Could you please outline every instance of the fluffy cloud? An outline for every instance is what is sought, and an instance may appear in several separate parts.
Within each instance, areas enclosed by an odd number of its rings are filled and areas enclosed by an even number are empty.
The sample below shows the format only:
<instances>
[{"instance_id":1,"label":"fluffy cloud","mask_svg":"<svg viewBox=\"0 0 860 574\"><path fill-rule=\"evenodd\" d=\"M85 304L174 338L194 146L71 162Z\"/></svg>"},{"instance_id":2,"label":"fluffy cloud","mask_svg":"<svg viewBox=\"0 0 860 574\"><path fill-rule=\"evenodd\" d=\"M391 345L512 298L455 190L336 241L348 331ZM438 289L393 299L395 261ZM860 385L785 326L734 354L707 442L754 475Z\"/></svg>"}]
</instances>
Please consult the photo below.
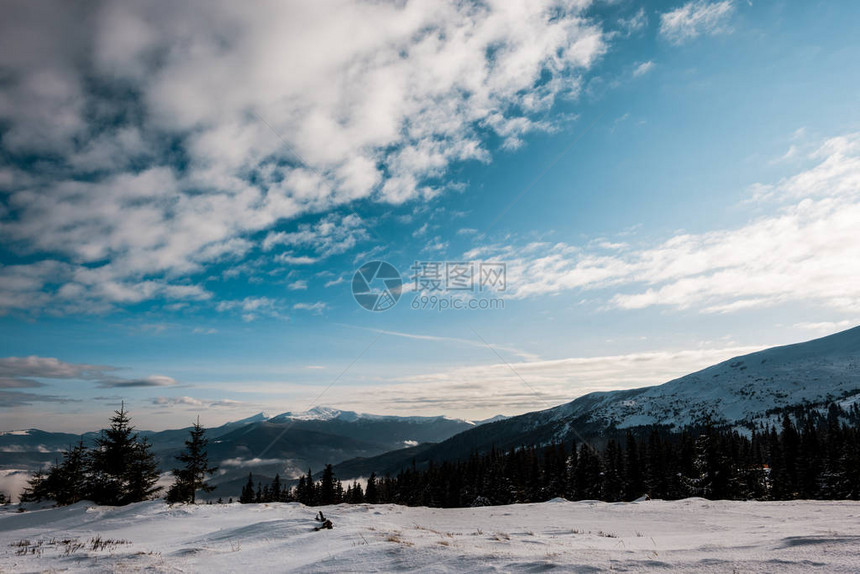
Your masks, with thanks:
<instances>
[{"instance_id":1,"label":"fluffy cloud","mask_svg":"<svg viewBox=\"0 0 860 574\"><path fill-rule=\"evenodd\" d=\"M217 408L221 407L232 408L245 405L243 402L225 399L221 400L215 400L199 399L187 396L181 396L177 397L157 397L152 399L152 404L159 407L192 407L197 408L201 407L210 408Z\"/></svg>"},{"instance_id":2,"label":"fluffy cloud","mask_svg":"<svg viewBox=\"0 0 860 574\"><path fill-rule=\"evenodd\" d=\"M55 358L30 356L28 357L12 357L0 358L0 388L32 387L43 386L37 379L62 380L76 380L95 381L100 387L109 388L172 386L178 384L173 378L162 375L152 375L147 377L130 379L114 375L118 368L110 366L68 363Z\"/></svg>"},{"instance_id":3,"label":"fluffy cloud","mask_svg":"<svg viewBox=\"0 0 860 574\"><path fill-rule=\"evenodd\" d=\"M644 8L640 8L637 12L628 18L621 18L617 21L622 34L629 36L644 29L648 23L648 19Z\"/></svg>"},{"instance_id":4,"label":"fluffy cloud","mask_svg":"<svg viewBox=\"0 0 860 574\"><path fill-rule=\"evenodd\" d=\"M299 247L312 248L323 256L327 256L342 253L352 248L360 241L367 238L368 234L363 221L358 215L352 214L343 217L329 216L313 225L305 224L300 226L298 230L293 232L272 232L267 235L262 243L263 250L269 250L280 245L285 245L291 247Z\"/></svg>"},{"instance_id":5,"label":"fluffy cloud","mask_svg":"<svg viewBox=\"0 0 860 574\"><path fill-rule=\"evenodd\" d=\"M492 132L514 147L526 132L549 128L540 117L560 95L577 95L583 75L606 49L603 31L583 16L587 1L373 3L345 0L323 3L259 1L251 5L225 1L178 3L164 0L137 4L107 3L87 7L58 1L48 7L24 1L6 4L0 28L0 139L8 165L0 167L0 236L9 248L40 261L1 272L18 282L0 290L0 310L46 308L60 312L97 311L150 299L206 299L208 292L183 280L215 261L240 257L255 247L254 236L302 213L322 211L360 199L396 203L439 194L433 183L455 162L490 159L485 133ZM303 245L305 230L296 235L268 234L265 245ZM347 249L349 239L333 239L329 250Z\"/></svg>"},{"instance_id":6,"label":"fluffy cloud","mask_svg":"<svg viewBox=\"0 0 860 574\"><path fill-rule=\"evenodd\" d=\"M247 297L241 300L232 300L219 302L216 309L221 312L240 312L244 321L249 322L253 321L261 316L281 317L280 309L281 305L278 301L265 297Z\"/></svg>"},{"instance_id":7,"label":"fluffy cloud","mask_svg":"<svg viewBox=\"0 0 860 574\"><path fill-rule=\"evenodd\" d=\"M661 15L659 32L662 36L673 44L681 44L702 35L711 35L730 31L728 21L735 9L733 0L725 0L717 2L710 2L706 0L694 0L674 10Z\"/></svg>"},{"instance_id":8,"label":"fluffy cloud","mask_svg":"<svg viewBox=\"0 0 860 574\"><path fill-rule=\"evenodd\" d=\"M456 411L462 416L483 417L501 412L513 414L551 407L571 400L588 392L624 389L659 384L730 358L761 349L749 347L727 347L692 350L644 352L623 355L545 360L531 360L464 367L406 378L397 384L363 387L360 394L341 389L337 400L343 408L401 413L407 410L416 414L431 414Z\"/></svg>"},{"instance_id":9,"label":"fluffy cloud","mask_svg":"<svg viewBox=\"0 0 860 574\"><path fill-rule=\"evenodd\" d=\"M92 379L104 376L106 372L115 370L111 367L96 365L66 363L55 358L32 356L26 357L12 357L0 358L0 377L7 379L13 378L18 379L26 377L33 378L66 379Z\"/></svg>"},{"instance_id":10,"label":"fluffy cloud","mask_svg":"<svg viewBox=\"0 0 860 574\"><path fill-rule=\"evenodd\" d=\"M653 61L647 61L639 64L635 67L632 74L634 78L641 77L649 73L653 69L655 65Z\"/></svg>"},{"instance_id":11,"label":"fluffy cloud","mask_svg":"<svg viewBox=\"0 0 860 574\"><path fill-rule=\"evenodd\" d=\"M756 186L757 201L780 202L774 215L755 219L738 228L698 234L679 234L651 247L598 243L583 247L564 244L535 243L521 247L483 247L466 254L467 260L479 257L508 261L508 296L518 298L557 293L573 289L587 290L606 289L611 293L607 304L628 310L658 305L697 309L704 312L726 312L807 300L843 312L860 313L860 251L856 248L860 222L860 134L830 139L811 155L817 162L812 168L772 185Z\"/></svg>"},{"instance_id":12,"label":"fluffy cloud","mask_svg":"<svg viewBox=\"0 0 860 574\"><path fill-rule=\"evenodd\" d=\"M156 387L173 386L178 384L176 380L170 377L161 375L153 375L147 377L136 379L122 379L116 378L110 379L106 379L99 381L99 386L105 388L122 388L145 387Z\"/></svg>"},{"instance_id":13,"label":"fluffy cloud","mask_svg":"<svg viewBox=\"0 0 860 574\"><path fill-rule=\"evenodd\" d=\"M52 403L61 402L74 402L74 399L70 399L66 397L60 397L52 395L47 395L39 393L34 393L15 391L0 390L0 408L7 409L23 406L31 405L35 403L46 402Z\"/></svg>"},{"instance_id":14,"label":"fluffy cloud","mask_svg":"<svg viewBox=\"0 0 860 574\"><path fill-rule=\"evenodd\" d=\"M327 304L320 301L312 303L297 303L293 305L293 309L298 310L303 310L312 312L316 314L322 314L322 312L326 310Z\"/></svg>"}]
</instances>

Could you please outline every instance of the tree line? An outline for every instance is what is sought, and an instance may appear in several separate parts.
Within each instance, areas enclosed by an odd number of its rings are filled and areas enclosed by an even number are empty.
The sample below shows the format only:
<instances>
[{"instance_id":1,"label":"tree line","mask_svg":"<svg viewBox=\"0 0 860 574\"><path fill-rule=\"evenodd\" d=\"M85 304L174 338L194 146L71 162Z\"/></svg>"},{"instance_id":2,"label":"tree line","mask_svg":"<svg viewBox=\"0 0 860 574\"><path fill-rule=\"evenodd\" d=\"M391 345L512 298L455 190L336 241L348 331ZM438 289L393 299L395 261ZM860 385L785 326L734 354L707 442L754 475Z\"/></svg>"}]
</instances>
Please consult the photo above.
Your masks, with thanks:
<instances>
[{"instance_id":1,"label":"tree line","mask_svg":"<svg viewBox=\"0 0 860 574\"><path fill-rule=\"evenodd\" d=\"M739 430L706 425L676 432L663 428L621 432L610 430L610 437L600 449L587 444L556 443L474 453L465 460L432 463L420 469L414 462L394 476L371 474L364 487L356 480L345 487L327 464L318 481L310 470L290 486L277 475L271 482L256 481L250 472L239 502L299 502L311 506L344 503L391 503L437 507L459 507L545 501L557 497L611 501L633 500L647 494L650 498L675 499L696 496L712 499L756 500L821 499L860 499L860 408L854 404L849 410L832 403L825 413L813 407L795 407L782 413L780 425ZM160 495L158 466L149 441L135 432L123 404L90 448L81 442L62 453L62 459L48 469L35 473L21 498L22 502L52 500L62 506L86 499L104 505L121 505L153 498ZM206 479L218 470L208 463L206 432L198 420L192 426L165 497L168 503L197 502L197 493L213 491Z\"/></svg>"},{"instance_id":2,"label":"tree line","mask_svg":"<svg viewBox=\"0 0 860 574\"><path fill-rule=\"evenodd\" d=\"M561 443L476 453L461 461L450 461L419 468L414 463L394 476L378 477L372 473L364 490L356 481L345 490L328 464L317 482L310 471L292 488L285 487L277 475L271 484L255 483L251 474L239 500L245 502L297 501L309 505L345 503L394 503L412 506L453 507L539 502L559 497L577 500L629 501L644 496L669 500L696 496L712 499L753 500L824 499L860 499L860 413L855 405L850 412L833 403L824 414L815 409L798 407L782 414L781 424L742 432L710 425L673 432L658 427L636 433L628 431L608 440L600 450L586 444L572 445Z\"/></svg>"},{"instance_id":3,"label":"tree line","mask_svg":"<svg viewBox=\"0 0 860 574\"><path fill-rule=\"evenodd\" d=\"M20 498L22 502L34 502L53 499L59 506L73 504L81 500L89 500L101 505L123 505L150 499L158 496L162 488L156 485L160 476L157 462L150 441L136 433L124 405L111 417L109 428L102 430L93 447L85 446L83 440L62 453L62 459L48 469L36 471ZM191 430L183 451L176 459L182 464L173 470L174 481L166 492L167 502L195 502L197 491L209 492L213 489L205 479L218 469L209 466L206 448L208 443L198 417Z\"/></svg>"}]
</instances>

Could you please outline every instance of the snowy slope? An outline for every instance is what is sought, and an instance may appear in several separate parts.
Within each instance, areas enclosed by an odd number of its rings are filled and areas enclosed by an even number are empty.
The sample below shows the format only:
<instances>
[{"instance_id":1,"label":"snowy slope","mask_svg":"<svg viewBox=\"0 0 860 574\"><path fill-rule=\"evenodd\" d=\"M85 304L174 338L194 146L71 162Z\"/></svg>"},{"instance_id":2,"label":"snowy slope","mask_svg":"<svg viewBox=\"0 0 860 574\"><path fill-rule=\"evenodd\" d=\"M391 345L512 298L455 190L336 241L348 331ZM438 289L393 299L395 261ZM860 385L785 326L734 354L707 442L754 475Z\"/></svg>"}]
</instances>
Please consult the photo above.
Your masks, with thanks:
<instances>
[{"instance_id":1,"label":"snowy slope","mask_svg":"<svg viewBox=\"0 0 860 574\"><path fill-rule=\"evenodd\" d=\"M590 420L613 422L620 428L654 424L681 426L703 422L709 416L713 422L728 423L764 420L768 412L794 405L835 400L850 402L860 396L860 327L808 342L773 348L732 359L659 386L621 393L594 393L554 410L554 418L574 418L586 414Z\"/></svg>"},{"instance_id":2,"label":"snowy slope","mask_svg":"<svg viewBox=\"0 0 860 574\"><path fill-rule=\"evenodd\" d=\"M359 461L346 461L334 467L338 476L345 479L369 474L372 469L379 474L394 473L415 461L420 465L427 462L464 458L474 451L486 451L493 447L504 449L561 440L599 444L613 426L620 429L656 424L674 427L702 423L709 418L713 423L742 427L752 424L779 423L779 409L802 404L819 404L835 400L846 406L860 399L860 327L808 342L769 349L735 358L658 386L608 392L590 393L564 405L481 425L456 435L429 448L405 449L399 458L393 452Z\"/></svg>"},{"instance_id":3,"label":"snowy slope","mask_svg":"<svg viewBox=\"0 0 860 574\"><path fill-rule=\"evenodd\" d=\"M0 572L62 571L71 573L134 571L171 572L533 572L552 570L567 572L798 572L856 573L860 567L860 503L805 501L764 503L750 502L719 502L689 499L670 502L614 503L551 501L546 503L469 509L437 509L374 505L323 507L323 511L334 523L334 530L313 532L315 509L293 504L181 506L172 508L157 501L117 508L93 507L83 502L70 507L21 513L0 511ZM107 543L94 549L92 540L98 536Z\"/></svg>"}]
</instances>

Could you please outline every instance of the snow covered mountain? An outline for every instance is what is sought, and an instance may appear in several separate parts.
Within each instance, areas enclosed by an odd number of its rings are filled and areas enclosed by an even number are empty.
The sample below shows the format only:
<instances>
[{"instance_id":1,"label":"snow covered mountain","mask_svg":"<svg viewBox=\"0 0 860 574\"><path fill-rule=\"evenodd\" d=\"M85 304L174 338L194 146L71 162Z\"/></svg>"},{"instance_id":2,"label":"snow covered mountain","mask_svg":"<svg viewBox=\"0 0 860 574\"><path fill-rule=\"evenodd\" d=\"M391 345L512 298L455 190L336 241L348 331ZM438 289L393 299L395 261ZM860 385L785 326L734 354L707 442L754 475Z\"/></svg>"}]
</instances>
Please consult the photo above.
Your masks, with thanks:
<instances>
[{"instance_id":1,"label":"snow covered mountain","mask_svg":"<svg viewBox=\"0 0 860 574\"><path fill-rule=\"evenodd\" d=\"M249 471L262 478L271 478L277 473L284 477L292 477L309 469L319 470L327 463L335 463L356 457L369 457L420 443L436 443L475 426L474 422L444 417L404 417L358 413L326 407L316 407L305 412L293 413L289 412L271 417L262 413L208 430L210 459L221 470L212 482L220 487L216 494L230 496L238 492ZM98 433L91 432L80 435L47 432L35 429L0 432L0 491L11 492L20 490L20 471L33 471L55 462L60 452L81 439L90 445ZM188 435L188 428L159 431L139 431L153 443L156 454L163 471L171 468ZM16 475L14 487L3 476Z\"/></svg>"},{"instance_id":2,"label":"snow covered mountain","mask_svg":"<svg viewBox=\"0 0 860 574\"><path fill-rule=\"evenodd\" d=\"M628 390L591 393L561 406L479 426L432 446L423 445L369 460L347 461L335 468L339 476L366 475L369 471L394 472L414 459L418 462L464 457L476 450L483 451L493 447L505 449L526 444L544 444L554 440L600 442L610 429L623 429L654 425L675 428L703 423L708 420L716 424L747 427L777 422L785 409L797 405L817 405L835 401L847 406L860 401L860 326L834 335L802 343L773 348L732 359L657 386Z\"/></svg>"},{"instance_id":3,"label":"snow covered mountain","mask_svg":"<svg viewBox=\"0 0 860 574\"><path fill-rule=\"evenodd\" d=\"M621 428L657 424L670 426L682 426L704 422L708 417L715 423L743 424L772 420L771 413L794 405L838 401L848 404L860 399L860 326L837 334L803 343L773 348L729 360L658 386L617 393L593 393L554 410L553 419L568 419L588 416L589 420L610 422Z\"/></svg>"}]
</instances>

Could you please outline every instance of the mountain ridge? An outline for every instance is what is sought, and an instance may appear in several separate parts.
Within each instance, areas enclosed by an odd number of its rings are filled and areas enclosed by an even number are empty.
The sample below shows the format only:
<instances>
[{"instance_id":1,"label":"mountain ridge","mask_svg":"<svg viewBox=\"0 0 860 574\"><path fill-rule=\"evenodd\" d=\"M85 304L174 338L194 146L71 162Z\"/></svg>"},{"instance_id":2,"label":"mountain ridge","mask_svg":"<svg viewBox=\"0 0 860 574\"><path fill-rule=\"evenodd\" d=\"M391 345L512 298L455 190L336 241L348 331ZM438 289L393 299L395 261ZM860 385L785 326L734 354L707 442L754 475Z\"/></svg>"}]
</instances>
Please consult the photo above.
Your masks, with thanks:
<instances>
[{"instance_id":1,"label":"mountain ridge","mask_svg":"<svg viewBox=\"0 0 860 574\"><path fill-rule=\"evenodd\" d=\"M532 444L546 444L553 441L599 442L618 430L660 426L669 429L708 424L733 426L746 431L778 422L779 413L797 405L814 405L835 401L847 406L860 401L860 326L835 334L799 343L779 346L735 357L659 385L624 390L593 392L561 405L520 415L467 430L435 445L403 450L399 459L391 453L369 459L345 461L334 468L340 477L347 479L375 472L395 472L413 460L418 464L464 458L476 451L486 451L491 448L506 449Z\"/></svg>"}]
</instances>

